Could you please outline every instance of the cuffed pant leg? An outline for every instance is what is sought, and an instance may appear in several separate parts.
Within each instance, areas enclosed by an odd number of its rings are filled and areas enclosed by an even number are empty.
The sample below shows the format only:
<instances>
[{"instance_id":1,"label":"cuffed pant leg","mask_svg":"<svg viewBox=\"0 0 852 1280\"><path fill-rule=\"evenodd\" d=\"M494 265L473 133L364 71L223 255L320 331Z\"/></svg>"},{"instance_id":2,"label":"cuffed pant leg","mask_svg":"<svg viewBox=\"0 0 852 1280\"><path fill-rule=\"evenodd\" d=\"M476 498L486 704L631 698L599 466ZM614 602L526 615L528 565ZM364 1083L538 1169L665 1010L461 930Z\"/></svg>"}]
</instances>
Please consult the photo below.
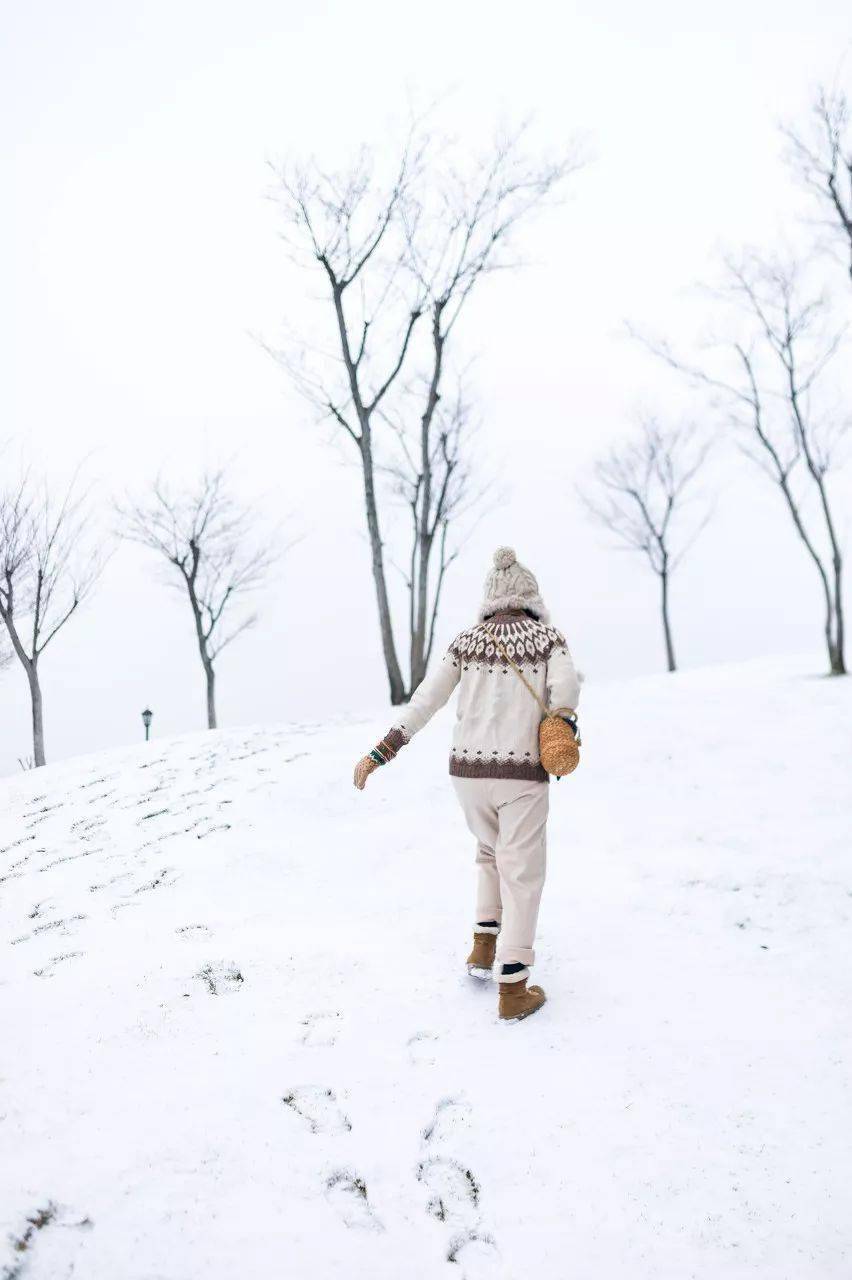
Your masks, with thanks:
<instances>
[{"instance_id":1,"label":"cuffed pant leg","mask_svg":"<svg viewBox=\"0 0 852 1280\"><path fill-rule=\"evenodd\" d=\"M523 783L503 781L492 785L501 788L497 794L498 832L495 850L503 912L495 976L499 976L501 964L520 963L530 967L535 959L534 944L540 901L546 875L546 827L549 804L549 787L547 783Z\"/></svg>"},{"instance_id":2,"label":"cuffed pant leg","mask_svg":"<svg viewBox=\"0 0 852 1280\"><path fill-rule=\"evenodd\" d=\"M499 923L502 917L502 903L500 891L500 881L495 854L495 847L498 835L497 809L490 791L493 784L489 779L454 778L452 779L468 828L477 840L476 855L476 892L474 922L495 920Z\"/></svg>"},{"instance_id":3,"label":"cuffed pant leg","mask_svg":"<svg viewBox=\"0 0 852 1280\"><path fill-rule=\"evenodd\" d=\"M476 857L477 871L474 924L492 920L500 924L502 917L502 906L499 881L494 850L478 842Z\"/></svg>"}]
</instances>

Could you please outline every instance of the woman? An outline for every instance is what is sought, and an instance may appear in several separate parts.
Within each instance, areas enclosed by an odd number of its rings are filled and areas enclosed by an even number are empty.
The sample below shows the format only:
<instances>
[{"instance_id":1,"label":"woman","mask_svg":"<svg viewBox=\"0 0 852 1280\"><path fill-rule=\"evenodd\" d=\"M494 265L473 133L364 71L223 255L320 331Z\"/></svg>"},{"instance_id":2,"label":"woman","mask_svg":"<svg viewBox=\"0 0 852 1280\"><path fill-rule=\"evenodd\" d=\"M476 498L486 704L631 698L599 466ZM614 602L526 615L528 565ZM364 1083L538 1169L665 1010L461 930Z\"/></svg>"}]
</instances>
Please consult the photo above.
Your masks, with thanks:
<instances>
[{"instance_id":1,"label":"woman","mask_svg":"<svg viewBox=\"0 0 852 1280\"><path fill-rule=\"evenodd\" d=\"M545 869L548 777L540 762L538 736L542 710L511 664L515 664L552 711L572 712L579 698L579 680L563 636L550 623L535 578L510 548L501 548L494 554L494 567L487 577L478 623L455 638L437 670L421 684L386 736L356 767L354 782L362 790L371 772L389 762L447 701L458 684L460 692L449 770L468 826L476 840L477 887L473 949L466 964L472 976L489 977L494 969L499 980L499 1017L518 1020L535 1012L546 1000L541 986L527 986Z\"/></svg>"}]
</instances>

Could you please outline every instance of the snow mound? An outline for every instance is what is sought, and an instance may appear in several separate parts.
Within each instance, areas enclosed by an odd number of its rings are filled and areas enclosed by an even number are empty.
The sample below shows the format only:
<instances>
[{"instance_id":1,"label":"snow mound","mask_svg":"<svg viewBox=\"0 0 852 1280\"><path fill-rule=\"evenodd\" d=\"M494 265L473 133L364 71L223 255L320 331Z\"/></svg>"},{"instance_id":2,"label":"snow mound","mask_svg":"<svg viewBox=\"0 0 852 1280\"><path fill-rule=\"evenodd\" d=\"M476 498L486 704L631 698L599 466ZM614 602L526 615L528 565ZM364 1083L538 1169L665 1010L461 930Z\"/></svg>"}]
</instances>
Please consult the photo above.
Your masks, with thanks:
<instances>
[{"instance_id":1,"label":"snow mound","mask_svg":"<svg viewBox=\"0 0 852 1280\"><path fill-rule=\"evenodd\" d=\"M524 1024L498 1025L493 987L466 978L473 854L444 775L448 726L444 715L357 795L350 782L352 764L387 726L386 719L202 734L72 762L8 780L0 786L0 912L4 957L0 980L0 1275L5 1280L231 1280L232 1276L539 1280L846 1279L852 1234L849 1125L850 722L852 682L810 678L803 663L726 667L585 691L583 764L575 776L553 786L549 881L542 913L536 978L549 990L546 1009Z\"/></svg>"}]
</instances>

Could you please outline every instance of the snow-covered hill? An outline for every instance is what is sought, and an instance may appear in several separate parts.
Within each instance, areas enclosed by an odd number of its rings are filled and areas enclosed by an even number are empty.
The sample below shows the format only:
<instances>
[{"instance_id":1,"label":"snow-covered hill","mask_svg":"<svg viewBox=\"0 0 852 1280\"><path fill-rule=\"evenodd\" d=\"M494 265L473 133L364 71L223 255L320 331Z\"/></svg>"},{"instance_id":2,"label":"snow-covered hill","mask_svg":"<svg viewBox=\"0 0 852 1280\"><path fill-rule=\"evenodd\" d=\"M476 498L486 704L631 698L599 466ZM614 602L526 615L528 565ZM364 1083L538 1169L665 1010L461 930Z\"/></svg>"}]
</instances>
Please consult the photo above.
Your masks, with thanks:
<instances>
[{"instance_id":1,"label":"snow-covered hill","mask_svg":"<svg viewBox=\"0 0 852 1280\"><path fill-rule=\"evenodd\" d=\"M350 785L351 766L388 720L209 733L81 760L5 781L0 788L0 916L4 938L0 999L0 1274L7 1280L210 1280L283 1278L589 1280L848 1280L852 1266L850 966L852 772L849 765L852 683L809 677L803 664L756 664L586 689L584 763L577 775L556 785L537 975L551 997L543 1012L524 1024L498 1025L493 988L466 978L473 854L445 776L446 712L359 796Z\"/></svg>"}]
</instances>

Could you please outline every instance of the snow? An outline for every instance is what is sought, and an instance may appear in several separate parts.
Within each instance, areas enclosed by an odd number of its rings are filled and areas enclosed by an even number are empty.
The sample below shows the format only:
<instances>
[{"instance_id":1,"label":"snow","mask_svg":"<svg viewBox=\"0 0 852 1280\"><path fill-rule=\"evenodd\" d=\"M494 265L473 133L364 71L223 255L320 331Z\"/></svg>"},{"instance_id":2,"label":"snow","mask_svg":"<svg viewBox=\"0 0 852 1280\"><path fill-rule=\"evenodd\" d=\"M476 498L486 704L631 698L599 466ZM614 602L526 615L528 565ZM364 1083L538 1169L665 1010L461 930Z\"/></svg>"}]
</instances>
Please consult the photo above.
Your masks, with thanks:
<instances>
[{"instance_id":1,"label":"snow","mask_svg":"<svg viewBox=\"0 0 852 1280\"><path fill-rule=\"evenodd\" d=\"M0 898L5 956L0 983L0 1275L5 1280L224 1280L236 1276L539 1280L848 1279L852 1265L849 922L851 913L849 736L852 682L817 678L817 664L774 660L584 689L584 761L576 775L553 786L550 858L535 972L550 1001L532 1020L500 1026L493 986L466 977L473 853L445 775L449 716L445 712L359 795L350 785L351 765L387 726L390 717L197 734L51 767L0 784Z\"/></svg>"}]
</instances>

